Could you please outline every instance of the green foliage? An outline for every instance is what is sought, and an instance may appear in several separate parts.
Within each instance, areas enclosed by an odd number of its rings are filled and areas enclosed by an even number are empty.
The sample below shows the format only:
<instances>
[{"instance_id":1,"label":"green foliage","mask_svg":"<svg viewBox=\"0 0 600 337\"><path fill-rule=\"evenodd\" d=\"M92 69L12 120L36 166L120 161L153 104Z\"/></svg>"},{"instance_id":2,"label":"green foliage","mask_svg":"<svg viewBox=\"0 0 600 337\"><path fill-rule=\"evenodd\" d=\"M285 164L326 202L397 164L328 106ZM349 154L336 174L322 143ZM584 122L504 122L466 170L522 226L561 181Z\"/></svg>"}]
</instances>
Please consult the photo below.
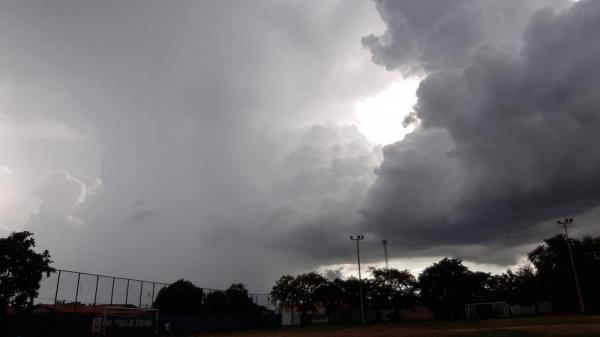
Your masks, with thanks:
<instances>
[{"instance_id":1,"label":"green foliage","mask_svg":"<svg viewBox=\"0 0 600 337\"><path fill-rule=\"evenodd\" d=\"M33 250L35 246L35 240L32 233L25 231L21 232L14 232L5 238L0 238L0 313L4 312L9 305L18 310L24 310L29 307L33 300L38 294L40 283L44 274L48 277L55 270L49 265L52 263L49 252L45 249L42 253L38 253Z\"/></svg>"}]
</instances>

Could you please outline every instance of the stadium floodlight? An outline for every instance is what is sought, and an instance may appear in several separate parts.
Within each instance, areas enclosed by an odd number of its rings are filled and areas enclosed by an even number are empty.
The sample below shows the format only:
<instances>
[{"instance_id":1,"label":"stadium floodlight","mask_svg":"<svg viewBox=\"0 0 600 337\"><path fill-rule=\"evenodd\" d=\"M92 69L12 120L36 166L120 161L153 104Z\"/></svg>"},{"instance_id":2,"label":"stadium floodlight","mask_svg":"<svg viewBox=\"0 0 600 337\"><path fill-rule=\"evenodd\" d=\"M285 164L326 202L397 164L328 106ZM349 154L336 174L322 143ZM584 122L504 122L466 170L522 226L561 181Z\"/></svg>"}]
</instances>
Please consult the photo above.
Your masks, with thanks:
<instances>
[{"instance_id":1,"label":"stadium floodlight","mask_svg":"<svg viewBox=\"0 0 600 337\"><path fill-rule=\"evenodd\" d=\"M508 318L510 314L509 307L507 302L486 302L484 303L469 303L465 304L465 308L466 316L467 320L480 319Z\"/></svg>"},{"instance_id":2,"label":"stadium floodlight","mask_svg":"<svg viewBox=\"0 0 600 337\"><path fill-rule=\"evenodd\" d=\"M363 293L362 284L361 272L360 259L359 240L360 241L364 240L364 235L360 234L361 235L351 235L350 238L351 240L356 241L357 253L358 266L359 284L360 307L361 315L361 322L363 323L365 322L364 311Z\"/></svg>"},{"instance_id":3,"label":"stadium floodlight","mask_svg":"<svg viewBox=\"0 0 600 337\"><path fill-rule=\"evenodd\" d=\"M571 218L566 218L563 220L557 220L557 224L564 226L565 235L565 239L567 243L567 246L575 282L576 290L581 314L585 313L585 308L582 295L575 263L568 234L567 226L575 221Z\"/></svg>"}]
</instances>

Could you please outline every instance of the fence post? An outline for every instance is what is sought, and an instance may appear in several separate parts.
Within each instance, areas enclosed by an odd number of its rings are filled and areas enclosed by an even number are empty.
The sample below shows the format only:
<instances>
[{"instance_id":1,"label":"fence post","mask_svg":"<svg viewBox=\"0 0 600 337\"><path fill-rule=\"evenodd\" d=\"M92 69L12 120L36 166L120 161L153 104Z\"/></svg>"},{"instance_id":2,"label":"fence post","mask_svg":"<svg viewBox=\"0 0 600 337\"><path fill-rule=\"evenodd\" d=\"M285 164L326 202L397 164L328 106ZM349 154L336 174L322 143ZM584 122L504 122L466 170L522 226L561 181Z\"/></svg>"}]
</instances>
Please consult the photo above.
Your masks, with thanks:
<instances>
[{"instance_id":1,"label":"fence post","mask_svg":"<svg viewBox=\"0 0 600 337\"><path fill-rule=\"evenodd\" d=\"M95 313L97 300L97 294L99 279L100 276L99 275L95 275L97 276L96 278L95 291L94 296L93 309L93 313Z\"/></svg>"},{"instance_id":2,"label":"fence post","mask_svg":"<svg viewBox=\"0 0 600 337\"><path fill-rule=\"evenodd\" d=\"M59 288L61 272L63 270L58 269L58 274L56 287L54 301L54 310L56 307L57 301L57 297Z\"/></svg>"},{"instance_id":3,"label":"fence post","mask_svg":"<svg viewBox=\"0 0 600 337\"><path fill-rule=\"evenodd\" d=\"M128 299L129 287L130 281L131 280L127 279L126 291L125 298L125 305L129 304L128 303Z\"/></svg>"},{"instance_id":4,"label":"fence post","mask_svg":"<svg viewBox=\"0 0 600 337\"><path fill-rule=\"evenodd\" d=\"M80 280L81 273L77 273L77 283L76 288L75 301L73 309L73 312L76 312L76 310L78 303L78 294L79 290Z\"/></svg>"},{"instance_id":5,"label":"fence post","mask_svg":"<svg viewBox=\"0 0 600 337\"><path fill-rule=\"evenodd\" d=\"M112 307L113 303L113 297L114 291L115 277L112 277L112 281L111 294L110 304Z\"/></svg>"},{"instance_id":6,"label":"fence post","mask_svg":"<svg viewBox=\"0 0 600 337\"><path fill-rule=\"evenodd\" d=\"M142 295L143 289L144 281L140 281L140 289L139 300L138 307L141 308Z\"/></svg>"},{"instance_id":7,"label":"fence post","mask_svg":"<svg viewBox=\"0 0 600 337\"><path fill-rule=\"evenodd\" d=\"M154 303L155 287L155 282L152 282L152 295L151 302L151 306L152 308Z\"/></svg>"}]
</instances>

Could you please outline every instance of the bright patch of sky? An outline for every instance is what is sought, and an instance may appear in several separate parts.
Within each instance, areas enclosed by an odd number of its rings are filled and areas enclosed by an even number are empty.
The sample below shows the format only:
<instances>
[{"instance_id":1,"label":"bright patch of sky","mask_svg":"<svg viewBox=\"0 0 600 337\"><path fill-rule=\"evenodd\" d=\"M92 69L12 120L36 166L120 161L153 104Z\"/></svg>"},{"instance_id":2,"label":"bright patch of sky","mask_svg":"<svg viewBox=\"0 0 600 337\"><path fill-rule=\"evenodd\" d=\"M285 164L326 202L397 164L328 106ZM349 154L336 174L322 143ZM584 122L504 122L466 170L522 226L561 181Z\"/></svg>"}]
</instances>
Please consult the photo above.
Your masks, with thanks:
<instances>
[{"instance_id":1,"label":"bright patch of sky","mask_svg":"<svg viewBox=\"0 0 600 337\"><path fill-rule=\"evenodd\" d=\"M402 140L409 133L413 131L415 125L403 126L404 119L413 111L413 107L416 102L416 93L419 83L419 79L405 79L394 82L384 90L375 95L367 97L356 102L354 114L356 115L359 130L372 142L384 145L390 144Z\"/></svg>"}]
</instances>

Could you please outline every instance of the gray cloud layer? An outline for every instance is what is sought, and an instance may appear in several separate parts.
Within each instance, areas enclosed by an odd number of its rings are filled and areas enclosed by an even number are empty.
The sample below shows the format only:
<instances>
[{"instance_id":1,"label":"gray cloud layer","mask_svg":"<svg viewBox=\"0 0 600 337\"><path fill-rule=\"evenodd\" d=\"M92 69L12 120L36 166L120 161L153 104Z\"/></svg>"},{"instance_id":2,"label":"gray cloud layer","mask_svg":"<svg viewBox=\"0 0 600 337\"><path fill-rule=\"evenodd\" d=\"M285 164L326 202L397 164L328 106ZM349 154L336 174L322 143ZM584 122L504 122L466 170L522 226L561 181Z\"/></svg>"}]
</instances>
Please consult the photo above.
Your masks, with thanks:
<instances>
[{"instance_id":1,"label":"gray cloud layer","mask_svg":"<svg viewBox=\"0 0 600 337\"><path fill-rule=\"evenodd\" d=\"M361 229L369 234L364 253L371 261L381 258L377 237L388 236L392 250L405 256L451 254L488 262L507 262L516 256L513 247L537 241L549 231L538 223L553 217L585 211L593 215L598 199L597 175L600 155L595 149L598 97L595 93L599 49L594 34L600 21L597 2L580 2L567 12L535 11L547 5L559 10L569 5L562 1L433 1L329 1L316 3L223 1L213 2L104 2L0 3L0 129L12 132L0 135L0 166L10 167L10 179L26 187L39 203L27 226L38 234L40 246L50 249L58 266L95 272L169 281L183 276L207 287L221 288L229 282L243 281L254 290L266 290L278 275L346 261L355 254L347 235ZM344 126L357 99L379 92L398 76L384 68L424 76L415 113L421 126L403 141L381 149L368 141L354 126ZM381 29L378 11L387 30L380 36L363 36Z\"/></svg>"},{"instance_id":2,"label":"gray cloud layer","mask_svg":"<svg viewBox=\"0 0 600 337\"><path fill-rule=\"evenodd\" d=\"M416 63L431 71L420 84L415 112L421 128L403 141L386 147L383 152L384 158L364 211L368 220L366 229L389 236L404 249L429 249L436 246L489 245L494 250L504 246L513 246L539 240L553 230L554 219L594 208L600 204L600 151L597 146L600 133L599 114L600 98L598 94L600 46L595 36L600 27L600 3L596 1L581 1L565 11L544 9L535 13L524 30L522 41L516 41L511 45L521 45L517 52L502 39L513 36L511 31L497 39L484 33L491 27L498 34L497 19L487 25L488 17L505 18L503 12L485 2L456 1L443 3L450 8L438 11L420 7L415 13L416 2L383 2L378 2L378 9L389 27L382 38L368 37L362 41L372 50L374 59L389 68L401 70ZM533 2L527 2L523 11L515 2L501 2L504 9L526 13ZM492 250L462 253L471 258L489 261ZM458 17L456 30L443 30L444 41L435 39L450 19ZM420 21L416 13L428 14L421 28L413 26L411 20ZM516 23L507 19L499 21L512 26Z\"/></svg>"},{"instance_id":3,"label":"gray cloud layer","mask_svg":"<svg viewBox=\"0 0 600 337\"><path fill-rule=\"evenodd\" d=\"M358 41L364 32L379 28L380 23L371 2L331 1L308 6L299 2L191 1L165 2L80 2L61 1L50 3L3 2L0 6L0 90L1 123L19 131L19 135L3 136L1 165L7 165L41 203L29 220L41 246L51 250L58 267L168 281L185 276L206 287L221 288L234 281L246 282L253 290L264 290L283 272L308 268L321 263L306 247L299 249L305 237L290 234L302 227L314 230L326 222L342 238L356 222L356 210L374 177L372 169L380 162L372 145L354 127L337 126L327 121L346 123L358 98L383 90L395 76L372 64ZM0 223L11 229L20 224ZM335 227L349 218L345 226Z\"/></svg>"}]
</instances>

